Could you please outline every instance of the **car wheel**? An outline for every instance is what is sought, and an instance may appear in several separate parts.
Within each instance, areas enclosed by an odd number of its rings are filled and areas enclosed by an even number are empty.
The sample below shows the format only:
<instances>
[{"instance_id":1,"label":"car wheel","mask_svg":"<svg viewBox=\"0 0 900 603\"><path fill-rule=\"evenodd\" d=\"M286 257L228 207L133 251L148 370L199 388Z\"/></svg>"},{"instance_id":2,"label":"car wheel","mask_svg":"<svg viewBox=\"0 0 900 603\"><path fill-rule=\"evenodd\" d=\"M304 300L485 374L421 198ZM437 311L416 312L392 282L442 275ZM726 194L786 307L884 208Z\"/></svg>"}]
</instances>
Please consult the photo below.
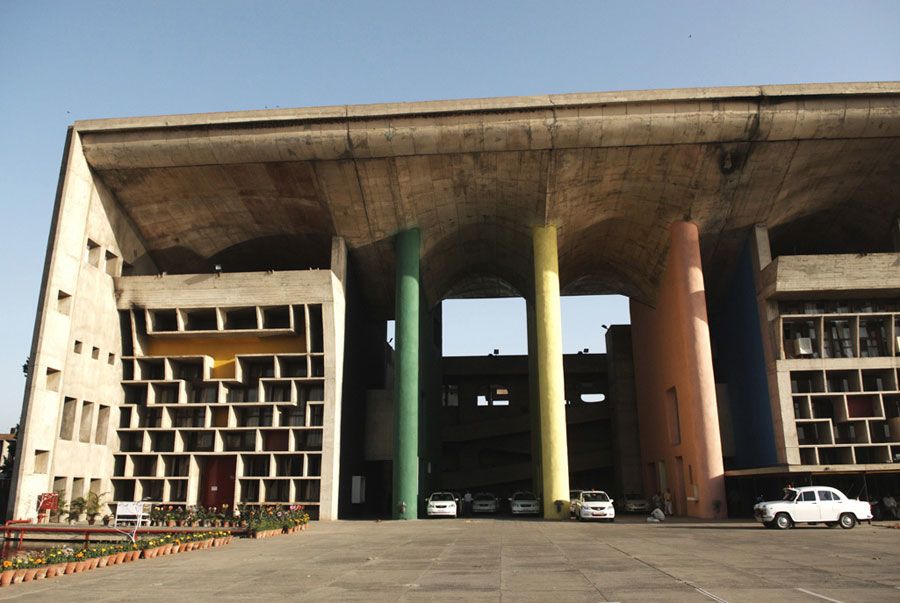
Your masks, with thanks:
<instances>
[{"instance_id":1,"label":"car wheel","mask_svg":"<svg viewBox=\"0 0 900 603\"><path fill-rule=\"evenodd\" d=\"M840 522L826 522L825 525L829 528L834 528L838 527L839 523Z\"/></svg>"},{"instance_id":2,"label":"car wheel","mask_svg":"<svg viewBox=\"0 0 900 603\"><path fill-rule=\"evenodd\" d=\"M850 513L844 513L839 517L840 526L844 529L851 529L856 526L857 521L856 517Z\"/></svg>"},{"instance_id":3,"label":"car wheel","mask_svg":"<svg viewBox=\"0 0 900 603\"><path fill-rule=\"evenodd\" d=\"M794 524L790 516L786 513L778 513L774 519L774 523L777 528L782 530L791 528Z\"/></svg>"}]
</instances>

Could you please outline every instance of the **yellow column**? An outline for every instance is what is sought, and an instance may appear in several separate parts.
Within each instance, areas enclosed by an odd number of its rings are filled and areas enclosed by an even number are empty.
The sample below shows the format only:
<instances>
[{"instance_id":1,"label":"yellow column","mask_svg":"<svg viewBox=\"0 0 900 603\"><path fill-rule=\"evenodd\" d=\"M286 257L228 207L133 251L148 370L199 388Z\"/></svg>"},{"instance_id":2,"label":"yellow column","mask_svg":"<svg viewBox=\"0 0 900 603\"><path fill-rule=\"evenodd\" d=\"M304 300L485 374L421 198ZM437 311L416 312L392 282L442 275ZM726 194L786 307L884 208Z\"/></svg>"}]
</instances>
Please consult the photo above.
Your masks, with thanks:
<instances>
[{"instance_id":1,"label":"yellow column","mask_svg":"<svg viewBox=\"0 0 900 603\"><path fill-rule=\"evenodd\" d=\"M562 346L557 245L557 232L554 226L534 227L533 234L533 247L535 278L535 302L537 346L538 382L540 406L542 474L544 517L548 519L567 519L569 515L569 482Z\"/></svg>"}]
</instances>

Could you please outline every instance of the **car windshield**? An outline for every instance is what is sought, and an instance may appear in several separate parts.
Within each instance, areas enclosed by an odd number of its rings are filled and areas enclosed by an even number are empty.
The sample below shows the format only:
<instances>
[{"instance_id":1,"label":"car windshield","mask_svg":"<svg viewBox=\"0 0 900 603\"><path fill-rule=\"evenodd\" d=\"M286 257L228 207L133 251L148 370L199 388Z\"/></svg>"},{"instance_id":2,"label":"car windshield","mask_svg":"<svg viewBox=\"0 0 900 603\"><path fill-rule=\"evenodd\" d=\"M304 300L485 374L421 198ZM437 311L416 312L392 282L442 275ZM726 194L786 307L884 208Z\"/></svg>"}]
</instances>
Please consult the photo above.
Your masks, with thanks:
<instances>
[{"instance_id":1,"label":"car windshield","mask_svg":"<svg viewBox=\"0 0 900 603\"><path fill-rule=\"evenodd\" d=\"M603 492L590 492L581 494L585 502L608 502L609 498L607 494Z\"/></svg>"},{"instance_id":2,"label":"car windshield","mask_svg":"<svg viewBox=\"0 0 900 603\"><path fill-rule=\"evenodd\" d=\"M475 500L480 501L493 501L494 499L493 495L487 494L479 494L475 496Z\"/></svg>"},{"instance_id":3,"label":"car windshield","mask_svg":"<svg viewBox=\"0 0 900 603\"><path fill-rule=\"evenodd\" d=\"M514 494L512 498L516 501L531 501L536 500L535 496L528 492L520 492Z\"/></svg>"},{"instance_id":4,"label":"car windshield","mask_svg":"<svg viewBox=\"0 0 900 603\"><path fill-rule=\"evenodd\" d=\"M452 501L455 499L451 493L434 493L431 497L431 501Z\"/></svg>"},{"instance_id":5,"label":"car windshield","mask_svg":"<svg viewBox=\"0 0 900 603\"><path fill-rule=\"evenodd\" d=\"M793 502L797 497L797 491L790 489L785 489L785 493L782 501Z\"/></svg>"}]
</instances>

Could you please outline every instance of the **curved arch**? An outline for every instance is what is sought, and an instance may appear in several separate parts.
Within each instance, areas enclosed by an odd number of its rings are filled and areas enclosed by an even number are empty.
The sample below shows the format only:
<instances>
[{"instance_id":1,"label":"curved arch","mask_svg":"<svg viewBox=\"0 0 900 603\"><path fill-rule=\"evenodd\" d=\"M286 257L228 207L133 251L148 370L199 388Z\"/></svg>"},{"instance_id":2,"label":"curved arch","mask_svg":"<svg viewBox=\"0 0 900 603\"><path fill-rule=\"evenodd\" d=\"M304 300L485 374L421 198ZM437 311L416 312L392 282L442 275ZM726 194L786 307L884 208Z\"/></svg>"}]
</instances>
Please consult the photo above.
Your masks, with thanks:
<instances>
[{"instance_id":1,"label":"curved arch","mask_svg":"<svg viewBox=\"0 0 900 603\"><path fill-rule=\"evenodd\" d=\"M434 303L448 296L485 297L528 296L532 288L531 240L527 234L509 224L486 223L462 228L453 235L437 240L422 256L422 274L429 300ZM476 288L473 283L484 285Z\"/></svg>"}]
</instances>

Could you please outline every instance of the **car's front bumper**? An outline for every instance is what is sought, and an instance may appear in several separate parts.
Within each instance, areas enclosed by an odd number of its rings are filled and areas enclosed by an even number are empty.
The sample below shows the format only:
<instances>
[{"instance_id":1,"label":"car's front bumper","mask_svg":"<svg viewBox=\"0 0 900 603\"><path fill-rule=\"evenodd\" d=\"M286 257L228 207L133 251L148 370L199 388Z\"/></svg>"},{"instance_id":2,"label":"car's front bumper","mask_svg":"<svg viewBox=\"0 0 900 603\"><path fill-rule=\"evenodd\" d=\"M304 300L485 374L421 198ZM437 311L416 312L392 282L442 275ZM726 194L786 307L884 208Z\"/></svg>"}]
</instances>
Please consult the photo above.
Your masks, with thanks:
<instances>
[{"instance_id":1,"label":"car's front bumper","mask_svg":"<svg viewBox=\"0 0 900 603\"><path fill-rule=\"evenodd\" d=\"M444 508L428 508L426 511L428 516L447 516L456 517L456 509L452 507L446 507Z\"/></svg>"},{"instance_id":2,"label":"car's front bumper","mask_svg":"<svg viewBox=\"0 0 900 603\"><path fill-rule=\"evenodd\" d=\"M536 506L517 506L515 505L511 507L511 512L514 514L539 514L539 507L535 505Z\"/></svg>"},{"instance_id":3,"label":"car's front bumper","mask_svg":"<svg viewBox=\"0 0 900 603\"><path fill-rule=\"evenodd\" d=\"M615 516L615 511L612 509L591 509L583 508L580 512L580 517L584 519L613 519Z\"/></svg>"},{"instance_id":4,"label":"car's front bumper","mask_svg":"<svg viewBox=\"0 0 900 603\"><path fill-rule=\"evenodd\" d=\"M497 505L473 505L472 509L473 513L493 513L497 512Z\"/></svg>"}]
</instances>

